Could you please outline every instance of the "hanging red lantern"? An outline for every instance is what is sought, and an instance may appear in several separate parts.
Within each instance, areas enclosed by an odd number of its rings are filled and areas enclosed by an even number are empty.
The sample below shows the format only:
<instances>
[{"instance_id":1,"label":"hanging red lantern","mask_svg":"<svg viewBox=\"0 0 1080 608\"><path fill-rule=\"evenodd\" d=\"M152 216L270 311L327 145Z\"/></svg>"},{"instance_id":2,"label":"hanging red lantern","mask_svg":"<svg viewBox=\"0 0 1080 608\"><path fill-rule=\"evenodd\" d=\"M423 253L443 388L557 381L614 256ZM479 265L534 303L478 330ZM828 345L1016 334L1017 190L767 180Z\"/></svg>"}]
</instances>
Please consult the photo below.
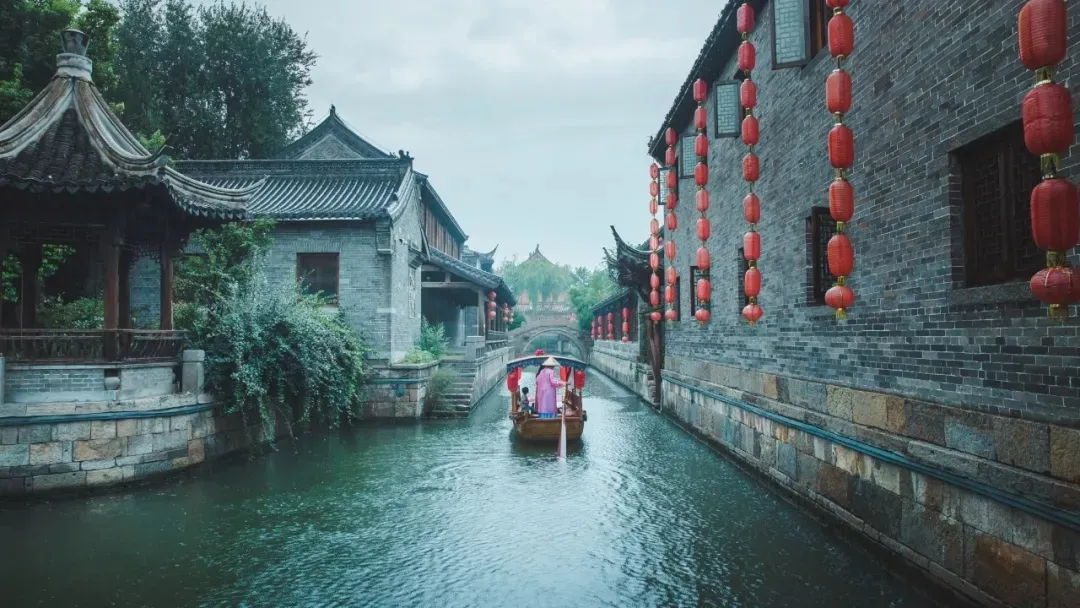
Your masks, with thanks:
<instances>
[{"instance_id":1,"label":"hanging red lantern","mask_svg":"<svg viewBox=\"0 0 1080 608\"><path fill-rule=\"evenodd\" d=\"M1041 301L1049 305L1052 317L1067 317L1068 308L1080 295L1080 276L1074 268L1066 266L1058 266L1041 269L1030 281L1030 286L1033 294Z\"/></svg>"},{"instance_id":2,"label":"hanging red lantern","mask_svg":"<svg viewBox=\"0 0 1080 608\"><path fill-rule=\"evenodd\" d=\"M677 319L677 313L674 308L669 308L665 314L666 319L670 322L675 322Z\"/></svg>"},{"instance_id":3,"label":"hanging red lantern","mask_svg":"<svg viewBox=\"0 0 1080 608\"><path fill-rule=\"evenodd\" d=\"M658 204L658 199L654 198L650 200L650 204L649 209L651 215L655 216L658 212L659 209Z\"/></svg>"},{"instance_id":4,"label":"hanging red lantern","mask_svg":"<svg viewBox=\"0 0 1080 608\"><path fill-rule=\"evenodd\" d=\"M706 324L710 322L711 318L711 314L708 308L699 308L695 313L695 318L698 322L702 324Z\"/></svg>"},{"instance_id":5,"label":"hanging red lantern","mask_svg":"<svg viewBox=\"0 0 1080 608\"><path fill-rule=\"evenodd\" d=\"M659 197L659 184L656 182L651 182L650 185L650 195L653 197Z\"/></svg>"},{"instance_id":6,"label":"hanging red lantern","mask_svg":"<svg viewBox=\"0 0 1080 608\"><path fill-rule=\"evenodd\" d=\"M747 108L752 109L756 107L757 103L757 84L753 81L748 79L743 81L740 87L740 104L745 109Z\"/></svg>"},{"instance_id":7,"label":"hanging red lantern","mask_svg":"<svg viewBox=\"0 0 1080 608\"><path fill-rule=\"evenodd\" d=\"M699 189L696 194L696 205L697 211L704 213L710 208L710 196L708 190L704 189Z\"/></svg>"},{"instance_id":8,"label":"hanging red lantern","mask_svg":"<svg viewBox=\"0 0 1080 608\"><path fill-rule=\"evenodd\" d=\"M851 183L843 179L836 179L830 184L829 193L829 198L830 214L835 221L842 222L848 222L852 218L854 210L854 192Z\"/></svg>"},{"instance_id":9,"label":"hanging red lantern","mask_svg":"<svg viewBox=\"0 0 1080 608\"><path fill-rule=\"evenodd\" d=\"M666 179L666 185L669 191L677 191L678 183L678 179L677 175L674 170L667 172Z\"/></svg>"},{"instance_id":10,"label":"hanging red lantern","mask_svg":"<svg viewBox=\"0 0 1080 608\"><path fill-rule=\"evenodd\" d=\"M654 181L658 180L660 173L660 169L658 164L654 162L650 166L650 179ZM655 194L652 196L656 196Z\"/></svg>"},{"instance_id":11,"label":"hanging red lantern","mask_svg":"<svg viewBox=\"0 0 1080 608\"><path fill-rule=\"evenodd\" d=\"M573 373L574 382L575 388L579 391L583 389L586 383L586 371L583 369L575 369Z\"/></svg>"},{"instance_id":12,"label":"hanging red lantern","mask_svg":"<svg viewBox=\"0 0 1080 608\"><path fill-rule=\"evenodd\" d=\"M495 292L494 291L490 291L488 295L489 300L495 300L497 296Z\"/></svg>"},{"instance_id":13,"label":"hanging red lantern","mask_svg":"<svg viewBox=\"0 0 1080 608\"><path fill-rule=\"evenodd\" d=\"M700 107L695 110L694 119L695 129L705 129L708 121L707 119L708 115L706 111L703 107Z\"/></svg>"},{"instance_id":14,"label":"hanging red lantern","mask_svg":"<svg viewBox=\"0 0 1080 608\"><path fill-rule=\"evenodd\" d=\"M1059 84L1051 82L1035 87L1025 96L1022 106L1022 116L1024 129L1025 143L1029 151L1034 155L1055 154L1062 154L1071 146L1074 138L1074 128L1071 96L1067 88Z\"/></svg>"},{"instance_id":15,"label":"hanging red lantern","mask_svg":"<svg viewBox=\"0 0 1080 608\"><path fill-rule=\"evenodd\" d=\"M829 271L832 275L837 277L850 275L853 269L854 263L854 255L851 243L847 235L843 233L838 233L832 237L828 243L827 252Z\"/></svg>"},{"instance_id":16,"label":"hanging red lantern","mask_svg":"<svg viewBox=\"0 0 1080 608\"><path fill-rule=\"evenodd\" d=\"M749 323L750 325L754 325L762 318L764 313L762 308L756 304L752 303L747 305L743 308L742 315Z\"/></svg>"},{"instance_id":17,"label":"hanging red lantern","mask_svg":"<svg viewBox=\"0 0 1080 608\"><path fill-rule=\"evenodd\" d=\"M659 291L655 290L650 293L650 306L655 307L659 307L661 303L660 300L660 296Z\"/></svg>"},{"instance_id":18,"label":"hanging red lantern","mask_svg":"<svg viewBox=\"0 0 1080 608\"><path fill-rule=\"evenodd\" d=\"M650 256L650 267L655 270L659 269L660 264L659 255L658 253L651 253Z\"/></svg>"},{"instance_id":19,"label":"hanging red lantern","mask_svg":"<svg viewBox=\"0 0 1080 608\"><path fill-rule=\"evenodd\" d=\"M659 311L655 311L650 314L650 318L654 323L658 323L663 320L663 315Z\"/></svg>"},{"instance_id":20,"label":"hanging red lantern","mask_svg":"<svg viewBox=\"0 0 1080 608\"><path fill-rule=\"evenodd\" d=\"M854 48L854 25L850 17L842 12L838 12L829 20L828 27L828 42L831 55L835 58L850 56Z\"/></svg>"},{"instance_id":21,"label":"hanging red lantern","mask_svg":"<svg viewBox=\"0 0 1080 608\"><path fill-rule=\"evenodd\" d=\"M659 237L654 235L650 237L650 251L656 251L660 246L660 242Z\"/></svg>"},{"instance_id":22,"label":"hanging red lantern","mask_svg":"<svg viewBox=\"0 0 1080 608\"><path fill-rule=\"evenodd\" d=\"M743 176L745 181L750 182L755 182L759 179L760 173L760 164L758 156L752 152L745 154L743 161Z\"/></svg>"},{"instance_id":23,"label":"hanging red lantern","mask_svg":"<svg viewBox=\"0 0 1080 608\"><path fill-rule=\"evenodd\" d=\"M665 133L665 138L667 146L675 146L677 142L678 135L674 128L668 127Z\"/></svg>"},{"instance_id":24,"label":"hanging red lantern","mask_svg":"<svg viewBox=\"0 0 1080 608\"><path fill-rule=\"evenodd\" d=\"M742 4L737 11L737 31L742 34L748 34L754 29L755 23L755 15L753 9L747 4Z\"/></svg>"},{"instance_id":25,"label":"hanging red lantern","mask_svg":"<svg viewBox=\"0 0 1080 608\"><path fill-rule=\"evenodd\" d=\"M750 193L744 198L743 207L744 219L751 224L756 224L760 219L760 199L756 194Z\"/></svg>"},{"instance_id":26,"label":"hanging red lantern","mask_svg":"<svg viewBox=\"0 0 1080 608\"><path fill-rule=\"evenodd\" d=\"M705 81L700 78L693 83L693 97L695 102L701 103L705 101L707 97L707 85Z\"/></svg>"},{"instance_id":27,"label":"hanging red lantern","mask_svg":"<svg viewBox=\"0 0 1080 608\"><path fill-rule=\"evenodd\" d=\"M747 41L745 41L739 46L738 53L738 69L744 72L750 72L755 68L756 62L756 51L754 45Z\"/></svg>"},{"instance_id":28,"label":"hanging red lantern","mask_svg":"<svg viewBox=\"0 0 1080 608\"><path fill-rule=\"evenodd\" d=\"M672 231L676 230L678 226L677 217L674 213L667 214L665 223L667 231ZM668 244L674 247L674 241L668 241Z\"/></svg>"},{"instance_id":29,"label":"hanging red lantern","mask_svg":"<svg viewBox=\"0 0 1080 608\"><path fill-rule=\"evenodd\" d=\"M658 219L653 218L650 223L650 231L653 236L658 236L660 233L660 224Z\"/></svg>"},{"instance_id":30,"label":"hanging red lantern","mask_svg":"<svg viewBox=\"0 0 1080 608\"><path fill-rule=\"evenodd\" d=\"M853 291L845 285L835 285L826 292L825 300L828 306L837 310L838 314L848 309L854 304L855 296Z\"/></svg>"},{"instance_id":31,"label":"hanging red lantern","mask_svg":"<svg viewBox=\"0 0 1080 608\"><path fill-rule=\"evenodd\" d=\"M702 278L697 281L696 288L696 294L699 301L708 302L711 297L711 285L709 279Z\"/></svg>"},{"instance_id":32,"label":"hanging red lantern","mask_svg":"<svg viewBox=\"0 0 1080 608\"><path fill-rule=\"evenodd\" d=\"M676 252L675 245L674 241L669 240L665 242L665 257L669 260L674 260Z\"/></svg>"},{"instance_id":33,"label":"hanging red lantern","mask_svg":"<svg viewBox=\"0 0 1080 608\"><path fill-rule=\"evenodd\" d=\"M665 287L665 302L668 304L673 304L675 301L675 288L673 284L670 284Z\"/></svg>"},{"instance_id":34,"label":"hanging red lantern","mask_svg":"<svg viewBox=\"0 0 1080 608\"><path fill-rule=\"evenodd\" d=\"M665 153L665 164L670 167L674 167L677 162L677 158L676 151L674 147L669 147Z\"/></svg>"},{"instance_id":35,"label":"hanging red lantern","mask_svg":"<svg viewBox=\"0 0 1080 608\"><path fill-rule=\"evenodd\" d=\"M696 251L696 260L698 269L703 271L709 269L711 265L710 253L707 247L703 246Z\"/></svg>"},{"instance_id":36,"label":"hanging red lantern","mask_svg":"<svg viewBox=\"0 0 1080 608\"><path fill-rule=\"evenodd\" d=\"M1055 178L1042 181L1032 190L1030 215L1035 243L1040 249L1056 252L1066 252L1074 248L1080 241L1080 202L1076 186L1068 179Z\"/></svg>"},{"instance_id":37,"label":"hanging red lantern","mask_svg":"<svg viewBox=\"0 0 1080 608\"><path fill-rule=\"evenodd\" d=\"M842 124L837 124L831 130L829 134L828 149L830 161L833 167L839 169L846 169L852 167L854 160L854 138L853 133L850 128Z\"/></svg>"},{"instance_id":38,"label":"hanging red lantern","mask_svg":"<svg viewBox=\"0 0 1080 608\"><path fill-rule=\"evenodd\" d=\"M492 321L495 320L496 316L496 312L494 310L490 310L488 313L488 319Z\"/></svg>"},{"instance_id":39,"label":"hanging red lantern","mask_svg":"<svg viewBox=\"0 0 1080 608\"><path fill-rule=\"evenodd\" d=\"M749 146L758 145L760 136L759 129L759 123L757 118L753 116L748 116L742 121L741 130L743 143Z\"/></svg>"},{"instance_id":40,"label":"hanging red lantern","mask_svg":"<svg viewBox=\"0 0 1080 608\"><path fill-rule=\"evenodd\" d=\"M744 257L748 260L752 260L756 261L760 258L761 246L760 234L758 232L751 230L744 235L743 244Z\"/></svg>"},{"instance_id":41,"label":"hanging red lantern","mask_svg":"<svg viewBox=\"0 0 1080 608\"><path fill-rule=\"evenodd\" d=\"M826 96L827 108L830 114L842 114L846 113L850 110L852 102L852 84L850 75L845 70L837 69L831 73L826 82Z\"/></svg>"},{"instance_id":42,"label":"hanging red lantern","mask_svg":"<svg viewBox=\"0 0 1080 608\"><path fill-rule=\"evenodd\" d=\"M677 207L678 199L677 192L672 191L667 194L665 205L666 209L670 211L675 211Z\"/></svg>"},{"instance_id":43,"label":"hanging red lantern","mask_svg":"<svg viewBox=\"0 0 1080 608\"><path fill-rule=\"evenodd\" d=\"M708 137L700 133L695 139L695 154L698 156L707 156L709 147Z\"/></svg>"},{"instance_id":44,"label":"hanging red lantern","mask_svg":"<svg viewBox=\"0 0 1080 608\"><path fill-rule=\"evenodd\" d=\"M660 279L658 275L652 274L650 277L650 287L653 289L658 289L660 286Z\"/></svg>"},{"instance_id":45,"label":"hanging red lantern","mask_svg":"<svg viewBox=\"0 0 1080 608\"><path fill-rule=\"evenodd\" d=\"M698 186L705 186L708 182L708 167L706 163L699 162L695 167L695 184Z\"/></svg>"},{"instance_id":46,"label":"hanging red lantern","mask_svg":"<svg viewBox=\"0 0 1080 608\"><path fill-rule=\"evenodd\" d=\"M699 240L706 241L711 237L711 228L709 220L703 217L697 221L697 235Z\"/></svg>"},{"instance_id":47,"label":"hanging red lantern","mask_svg":"<svg viewBox=\"0 0 1080 608\"><path fill-rule=\"evenodd\" d=\"M1020 59L1027 69L1034 70L1054 66L1062 61L1065 57L1067 46L1067 28L1068 22L1064 0L1031 0L1020 10L1018 25Z\"/></svg>"},{"instance_id":48,"label":"hanging red lantern","mask_svg":"<svg viewBox=\"0 0 1080 608\"><path fill-rule=\"evenodd\" d=\"M669 266L666 270L666 281L669 286L673 286L677 279L677 272L674 266Z\"/></svg>"},{"instance_id":49,"label":"hanging red lantern","mask_svg":"<svg viewBox=\"0 0 1080 608\"><path fill-rule=\"evenodd\" d=\"M760 293L762 279L760 270L756 268L749 268L744 275L744 293L750 297L757 297Z\"/></svg>"}]
</instances>

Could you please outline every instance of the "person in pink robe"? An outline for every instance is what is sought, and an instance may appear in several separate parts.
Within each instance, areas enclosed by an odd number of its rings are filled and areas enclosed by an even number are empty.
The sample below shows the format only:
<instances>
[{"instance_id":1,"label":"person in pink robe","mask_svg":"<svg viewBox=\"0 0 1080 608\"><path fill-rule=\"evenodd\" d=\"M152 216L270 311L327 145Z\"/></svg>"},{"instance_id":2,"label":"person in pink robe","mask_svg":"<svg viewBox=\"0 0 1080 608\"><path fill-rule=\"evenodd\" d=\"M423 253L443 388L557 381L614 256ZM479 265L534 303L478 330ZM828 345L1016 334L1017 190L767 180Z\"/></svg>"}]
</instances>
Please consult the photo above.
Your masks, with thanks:
<instances>
[{"instance_id":1,"label":"person in pink robe","mask_svg":"<svg viewBox=\"0 0 1080 608\"><path fill-rule=\"evenodd\" d=\"M536 378L536 396L537 412L541 418L554 418L558 412L557 401L557 389L565 385L555 373L556 362L553 358L549 358L541 364L541 369Z\"/></svg>"}]
</instances>

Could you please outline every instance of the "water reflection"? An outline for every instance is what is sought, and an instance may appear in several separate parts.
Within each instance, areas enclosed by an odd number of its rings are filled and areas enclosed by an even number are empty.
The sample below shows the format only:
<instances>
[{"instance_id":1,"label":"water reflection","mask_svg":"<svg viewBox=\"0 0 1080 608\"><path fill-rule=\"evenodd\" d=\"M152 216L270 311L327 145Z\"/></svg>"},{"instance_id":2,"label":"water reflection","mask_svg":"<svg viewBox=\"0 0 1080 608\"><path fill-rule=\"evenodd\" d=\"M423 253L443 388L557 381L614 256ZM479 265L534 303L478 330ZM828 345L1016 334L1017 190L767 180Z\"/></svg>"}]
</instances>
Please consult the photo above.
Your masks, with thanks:
<instances>
[{"instance_id":1,"label":"water reflection","mask_svg":"<svg viewBox=\"0 0 1080 608\"><path fill-rule=\"evenodd\" d=\"M666 606L827 607L928 606L932 603L876 563L824 533L818 525L607 380L591 375L584 399L589 416L581 443L571 445L567 460L556 459L555 448L511 439L506 389L493 392L468 421L399 426L369 426L306 439L267 458L227 463L191 478L119 494L76 500L5 505L0 513L0 580L5 606Z\"/></svg>"}]
</instances>

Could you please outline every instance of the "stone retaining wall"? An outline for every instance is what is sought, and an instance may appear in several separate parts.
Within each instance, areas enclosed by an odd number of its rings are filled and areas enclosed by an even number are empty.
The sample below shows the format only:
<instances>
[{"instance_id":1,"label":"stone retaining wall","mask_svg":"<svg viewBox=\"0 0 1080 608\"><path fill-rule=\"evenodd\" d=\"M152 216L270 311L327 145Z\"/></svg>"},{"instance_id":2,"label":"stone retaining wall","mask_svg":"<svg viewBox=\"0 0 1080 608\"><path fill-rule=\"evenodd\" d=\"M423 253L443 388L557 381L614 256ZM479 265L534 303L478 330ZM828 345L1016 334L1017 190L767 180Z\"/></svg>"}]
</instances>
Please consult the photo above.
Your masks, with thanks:
<instances>
[{"instance_id":1,"label":"stone retaining wall","mask_svg":"<svg viewBox=\"0 0 1080 608\"><path fill-rule=\"evenodd\" d=\"M653 398L648 386L648 371L646 365L638 362L639 342L629 342L625 343L607 340L595 341L591 350L589 364L599 371L612 378L648 402L652 402Z\"/></svg>"},{"instance_id":2,"label":"stone retaining wall","mask_svg":"<svg viewBox=\"0 0 1080 608\"><path fill-rule=\"evenodd\" d=\"M5 403L64 403L108 401L174 393L176 389L178 363L162 363L127 365L88 365L22 364L8 362L5 367L3 397Z\"/></svg>"},{"instance_id":3,"label":"stone retaining wall","mask_svg":"<svg viewBox=\"0 0 1080 608\"><path fill-rule=\"evenodd\" d=\"M473 407L490 392L506 375L506 365L512 358L512 348L505 347L486 354L476 361L476 376L473 383L472 403Z\"/></svg>"},{"instance_id":4,"label":"stone retaining wall","mask_svg":"<svg viewBox=\"0 0 1080 608\"><path fill-rule=\"evenodd\" d=\"M663 381L663 408L755 469L951 587L986 606L1080 607L1080 430L969 411L882 393L864 391L812 381L766 374L668 356Z\"/></svg>"},{"instance_id":5,"label":"stone retaining wall","mask_svg":"<svg viewBox=\"0 0 1080 608\"><path fill-rule=\"evenodd\" d=\"M427 382L438 367L438 362L420 364L400 364L381 366L375 370L375 376L364 389L364 403L361 417L365 419L383 419L416 420L423 417L423 409L427 388Z\"/></svg>"}]
</instances>

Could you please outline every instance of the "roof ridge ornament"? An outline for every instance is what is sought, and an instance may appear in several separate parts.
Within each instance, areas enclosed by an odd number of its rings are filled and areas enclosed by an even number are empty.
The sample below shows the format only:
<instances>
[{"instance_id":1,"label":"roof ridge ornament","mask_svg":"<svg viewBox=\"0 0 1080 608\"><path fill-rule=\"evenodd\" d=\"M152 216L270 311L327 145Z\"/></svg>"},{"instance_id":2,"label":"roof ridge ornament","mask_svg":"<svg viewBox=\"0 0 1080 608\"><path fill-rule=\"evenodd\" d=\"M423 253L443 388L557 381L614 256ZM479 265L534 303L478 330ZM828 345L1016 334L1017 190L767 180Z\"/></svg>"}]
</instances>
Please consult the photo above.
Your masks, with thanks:
<instances>
[{"instance_id":1,"label":"roof ridge ornament","mask_svg":"<svg viewBox=\"0 0 1080 608\"><path fill-rule=\"evenodd\" d=\"M60 33L62 48L62 52L57 55L57 76L80 79L92 83L92 68L93 62L86 55L90 39L88 35L81 31L73 29L67 29Z\"/></svg>"}]
</instances>

